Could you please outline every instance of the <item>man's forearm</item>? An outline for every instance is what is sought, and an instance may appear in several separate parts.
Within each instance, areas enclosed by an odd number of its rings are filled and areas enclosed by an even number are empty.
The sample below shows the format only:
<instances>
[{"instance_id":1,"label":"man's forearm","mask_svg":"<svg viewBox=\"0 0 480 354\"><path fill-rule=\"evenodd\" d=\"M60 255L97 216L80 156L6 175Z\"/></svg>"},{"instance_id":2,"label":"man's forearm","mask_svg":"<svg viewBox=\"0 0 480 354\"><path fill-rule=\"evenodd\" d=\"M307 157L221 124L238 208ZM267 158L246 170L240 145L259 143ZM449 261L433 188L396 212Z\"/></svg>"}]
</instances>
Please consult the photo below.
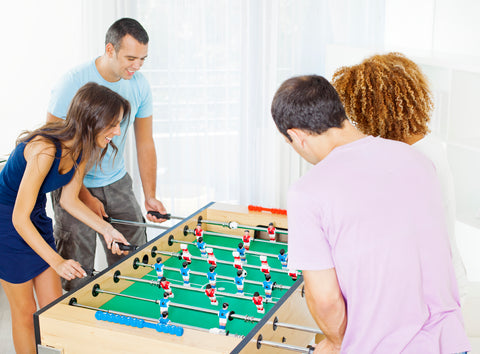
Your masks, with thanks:
<instances>
[{"instance_id":1,"label":"man's forearm","mask_svg":"<svg viewBox=\"0 0 480 354\"><path fill-rule=\"evenodd\" d=\"M312 316L329 341L338 349L340 349L346 328L347 322L347 317L346 308L342 293L339 289L335 271L333 269L322 271L303 271L305 281L306 301Z\"/></svg>"},{"instance_id":2,"label":"man's forearm","mask_svg":"<svg viewBox=\"0 0 480 354\"><path fill-rule=\"evenodd\" d=\"M156 152L155 147L152 140L152 143L145 146L137 146L137 156L139 168L140 175L142 183L143 191L146 199L156 197L156 190L157 168L157 163Z\"/></svg>"}]
</instances>

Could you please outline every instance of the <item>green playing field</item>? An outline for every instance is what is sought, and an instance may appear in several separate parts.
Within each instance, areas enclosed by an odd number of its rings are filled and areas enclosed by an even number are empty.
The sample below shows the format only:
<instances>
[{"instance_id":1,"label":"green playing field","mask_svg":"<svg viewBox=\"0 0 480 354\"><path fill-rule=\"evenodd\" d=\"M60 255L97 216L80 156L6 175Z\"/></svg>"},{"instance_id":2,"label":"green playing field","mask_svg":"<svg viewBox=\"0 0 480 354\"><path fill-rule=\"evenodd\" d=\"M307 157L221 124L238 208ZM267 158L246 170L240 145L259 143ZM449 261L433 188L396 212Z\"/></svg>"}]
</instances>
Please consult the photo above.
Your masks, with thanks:
<instances>
[{"instance_id":1,"label":"green playing field","mask_svg":"<svg viewBox=\"0 0 480 354\"><path fill-rule=\"evenodd\" d=\"M165 270L164 275L171 284L179 287L171 287L174 294L170 299L172 304L182 304L217 311L222 308L224 302L229 303L229 310L238 315L244 315L260 319L264 314L258 313L251 297L257 290L265 300L265 293L262 285L244 282L244 294L243 298L231 297L217 294L218 305L212 305L203 291L208 283L207 275L209 265L206 260L193 259L189 267L191 271L201 272L206 275L190 275L190 288L183 286L183 280L179 271ZM158 304L152 302L116 296L103 305L100 309L117 311L150 318L160 318L160 308ZM169 306L169 319L176 325L188 325L207 329L218 328L219 324L218 315L192 310ZM232 250L226 250L214 249L214 253L217 260L233 262L232 251L236 249L241 238L233 239L220 236L205 235L204 240L207 246L219 246L232 248ZM163 289L151 284L139 282L131 282L132 284L122 292L122 294L155 300L163 299ZM275 257L268 257L268 263L271 269L271 280L275 283L290 287L294 283L291 277L285 272L277 272L273 269L282 270L280 261ZM283 243L272 243L253 240L250 247L250 251L266 253L277 256L282 248L287 251L287 245ZM239 319L234 319L227 322L227 331L234 334L245 336L255 326L256 322L249 322ZM233 280L225 280L217 277L216 291L231 294L237 294L237 289ZM216 270L218 276L236 277L237 269L232 265L218 264ZM246 280L261 282L265 280L264 274L258 269L244 267L247 272ZM276 289L272 291L272 302L264 303L265 313L284 295L287 289ZM160 255L163 259L165 266L181 270L183 261L177 258ZM247 264L259 267L261 263L258 256L247 252ZM189 244L188 249L192 256L200 257L200 252L195 245ZM157 273L153 269L142 279L157 281ZM150 257L149 264L154 264L155 260ZM172 252L173 248L161 251ZM202 289L201 293L192 289ZM132 272L129 276L135 277ZM176 241L184 241L184 238Z\"/></svg>"}]
</instances>

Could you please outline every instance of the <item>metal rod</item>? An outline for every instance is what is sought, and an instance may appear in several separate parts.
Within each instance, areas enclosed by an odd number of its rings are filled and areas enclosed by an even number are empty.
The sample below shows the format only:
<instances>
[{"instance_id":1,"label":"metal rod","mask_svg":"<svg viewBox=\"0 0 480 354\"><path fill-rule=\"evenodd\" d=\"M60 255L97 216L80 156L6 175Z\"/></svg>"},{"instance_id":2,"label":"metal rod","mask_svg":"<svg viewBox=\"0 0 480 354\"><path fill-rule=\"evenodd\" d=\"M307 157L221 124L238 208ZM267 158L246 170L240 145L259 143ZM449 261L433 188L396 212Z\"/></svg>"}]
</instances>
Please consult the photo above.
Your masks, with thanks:
<instances>
[{"instance_id":1,"label":"metal rod","mask_svg":"<svg viewBox=\"0 0 480 354\"><path fill-rule=\"evenodd\" d=\"M216 232L203 230L203 235L220 236L230 238L232 238L242 240L242 236L240 235L237 236L233 235ZM254 241L252 242L261 242L271 244L287 245L287 243L278 241L274 242L268 241L270 240L265 240L257 238L256 238L252 240ZM188 229L190 230L185 230L189 233L194 233L194 229Z\"/></svg>"},{"instance_id":2,"label":"metal rod","mask_svg":"<svg viewBox=\"0 0 480 354\"><path fill-rule=\"evenodd\" d=\"M135 296L118 293L112 292L105 290L100 289L96 289L97 292L111 295L124 297L138 300L156 303L158 304L159 302L159 300L150 299L146 298L137 297Z\"/></svg>"},{"instance_id":3,"label":"metal rod","mask_svg":"<svg viewBox=\"0 0 480 354\"><path fill-rule=\"evenodd\" d=\"M253 251L247 250L245 252L246 254L250 254L260 256L262 255L278 259L278 255ZM208 244L208 247L215 249L227 250L228 251L236 250L236 248L219 246ZM175 243L179 243L188 244L196 246L195 243L186 241L171 239L171 242Z\"/></svg>"},{"instance_id":4,"label":"metal rod","mask_svg":"<svg viewBox=\"0 0 480 354\"><path fill-rule=\"evenodd\" d=\"M184 220L185 218L186 217L181 217L170 215L169 219Z\"/></svg>"},{"instance_id":5,"label":"metal rod","mask_svg":"<svg viewBox=\"0 0 480 354\"><path fill-rule=\"evenodd\" d=\"M276 326L285 328L294 329L302 331L314 333L319 334L325 334L319 329L311 328L303 326L293 324L283 323L278 322L277 324L276 322Z\"/></svg>"},{"instance_id":6,"label":"metal rod","mask_svg":"<svg viewBox=\"0 0 480 354\"><path fill-rule=\"evenodd\" d=\"M94 291L101 293L123 297L139 300L144 301L151 302L159 304L160 301L158 300L151 299L138 297L130 295L123 294L100 289L101 288L98 288ZM205 309L188 305L174 303L170 301L169 306L177 307L182 308L189 309L202 312L218 315L218 311ZM171 286L173 285L172 283Z\"/></svg>"},{"instance_id":7,"label":"metal rod","mask_svg":"<svg viewBox=\"0 0 480 354\"><path fill-rule=\"evenodd\" d=\"M135 278L127 276L118 275L117 278L119 279L148 283L154 285L158 285L159 283L158 281L154 281L146 280L138 278ZM226 293L218 291L215 292L216 295L230 297L237 298L250 301L251 300L245 293L245 295ZM195 291L203 293L205 292L201 288L191 287L186 287L184 286L171 283L170 286L172 287L181 289L189 291ZM276 304L277 302L278 301L273 300L266 302L269 303ZM170 269L168 270L176 270L174 269L169 267ZM248 296L252 296L249 293Z\"/></svg>"},{"instance_id":8,"label":"metal rod","mask_svg":"<svg viewBox=\"0 0 480 354\"><path fill-rule=\"evenodd\" d=\"M246 283L258 285L263 286L263 283L258 281L254 281L245 279L244 282ZM234 281L235 279L232 277L225 276L221 275L217 275L217 279L222 279ZM282 289L290 289L290 286L281 285L279 284L275 284L273 289L277 288ZM139 262L137 262L136 265L147 267L154 268L154 265L147 264ZM205 276L206 276L206 273L199 272L190 270L192 271L189 272L194 275ZM164 266L164 269L167 270L180 272L180 270L172 267ZM155 275L146 274L149 276L153 276ZM151 281L145 280L145 282L149 282Z\"/></svg>"},{"instance_id":9,"label":"metal rod","mask_svg":"<svg viewBox=\"0 0 480 354\"><path fill-rule=\"evenodd\" d=\"M151 252L157 254L162 254L177 257L181 256L181 254L172 252L156 250ZM270 268L270 272L275 272L287 274L290 272L287 270L280 269ZM242 266L248 268L256 269L261 270L261 267L247 264L243 264ZM216 263L231 265L235 264L232 262L220 260L216 259ZM207 262L208 262L208 260L204 258L191 255L191 259L201 260Z\"/></svg>"},{"instance_id":10,"label":"metal rod","mask_svg":"<svg viewBox=\"0 0 480 354\"><path fill-rule=\"evenodd\" d=\"M235 222L222 222L205 220L201 220L202 223L217 225L230 228L230 229L234 229L238 228L245 229L261 231L267 231L267 227L250 226L246 225L242 225ZM288 231L282 230L276 230L276 233L288 235Z\"/></svg>"},{"instance_id":11,"label":"metal rod","mask_svg":"<svg viewBox=\"0 0 480 354\"><path fill-rule=\"evenodd\" d=\"M163 230L171 228L171 226L167 226L159 225L151 223L147 223L139 222L124 220L109 218L105 221L107 221L111 223L121 224L134 226L145 227L155 228L159 229L163 229Z\"/></svg>"},{"instance_id":12,"label":"metal rod","mask_svg":"<svg viewBox=\"0 0 480 354\"><path fill-rule=\"evenodd\" d=\"M303 353L311 353L314 351L310 348L300 347L287 344L270 341L263 340L260 334L256 341L257 345L257 349L260 349L261 345L265 345L269 346L288 350Z\"/></svg>"},{"instance_id":13,"label":"metal rod","mask_svg":"<svg viewBox=\"0 0 480 354\"><path fill-rule=\"evenodd\" d=\"M316 328L308 327L300 325L285 323L278 322L278 317L275 317L274 321L273 322L269 322L269 324L273 324L273 328L275 331L277 327L281 327L285 328L294 329L302 331L309 332L317 334L324 334L320 329Z\"/></svg>"}]
</instances>

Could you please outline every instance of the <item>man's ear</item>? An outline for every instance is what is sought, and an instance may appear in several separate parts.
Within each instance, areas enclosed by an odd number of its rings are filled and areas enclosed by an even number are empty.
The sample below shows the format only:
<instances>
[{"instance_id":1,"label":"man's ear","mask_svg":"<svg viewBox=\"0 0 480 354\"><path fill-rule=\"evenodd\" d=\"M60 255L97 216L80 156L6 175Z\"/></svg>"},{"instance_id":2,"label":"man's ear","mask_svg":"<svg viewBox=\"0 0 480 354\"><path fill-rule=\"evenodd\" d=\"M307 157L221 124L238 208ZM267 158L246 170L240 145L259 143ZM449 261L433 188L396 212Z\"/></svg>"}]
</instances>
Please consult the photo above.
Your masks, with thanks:
<instances>
[{"instance_id":1,"label":"man's ear","mask_svg":"<svg viewBox=\"0 0 480 354\"><path fill-rule=\"evenodd\" d=\"M297 146L301 146L303 147L304 145L306 134L303 130L296 128L292 128L287 130L287 134L291 137L292 141L293 142L297 144Z\"/></svg>"},{"instance_id":2,"label":"man's ear","mask_svg":"<svg viewBox=\"0 0 480 354\"><path fill-rule=\"evenodd\" d=\"M113 57L115 53L115 49L112 43L107 43L107 45L105 47L105 52L109 58Z\"/></svg>"}]
</instances>

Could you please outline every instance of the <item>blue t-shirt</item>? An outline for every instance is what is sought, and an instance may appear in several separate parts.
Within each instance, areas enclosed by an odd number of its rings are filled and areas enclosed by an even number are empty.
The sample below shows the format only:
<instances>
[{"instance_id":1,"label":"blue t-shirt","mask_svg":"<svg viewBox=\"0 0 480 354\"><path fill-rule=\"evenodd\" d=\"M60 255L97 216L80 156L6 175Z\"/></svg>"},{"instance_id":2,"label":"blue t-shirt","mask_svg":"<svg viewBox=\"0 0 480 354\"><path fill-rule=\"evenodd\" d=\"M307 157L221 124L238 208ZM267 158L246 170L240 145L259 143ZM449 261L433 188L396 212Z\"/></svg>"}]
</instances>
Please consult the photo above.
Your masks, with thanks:
<instances>
[{"instance_id":1,"label":"blue t-shirt","mask_svg":"<svg viewBox=\"0 0 480 354\"><path fill-rule=\"evenodd\" d=\"M52 90L50 101L48 107L48 112L59 118L66 119L67 112L72 99L80 87L89 82L95 82L108 88L116 92L129 101L131 108L131 114L127 125L127 120L121 123L121 136L114 136L112 140L118 148L118 152L116 156L113 153L113 149L109 146L106 154L100 165L91 167L93 168L85 174L84 185L89 188L94 187L102 187L113 183L119 180L126 174L126 170L124 160L124 152L126 136L128 129L133 123L136 118L146 118L152 116L153 110L152 95L149 83L141 73L136 72L130 80L121 79L116 82L108 82L99 73L95 65L95 59L73 69L64 75Z\"/></svg>"},{"instance_id":2,"label":"blue t-shirt","mask_svg":"<svg viewBox=\"0 0 480 354\"><path fill-rule=\"evenodd\" d=\"M264 281L263 284L264 289L267 290L271 290L273 286L273 282L271 281Z\"/></svg>"},{"instance_id":3,"label":"blue t-shirt","mask_svg":"<svg viewBox=\"0 0 480 354\"><path fill-rule=\"evenodd\" d=\"M165 308L163 307L168 307L168 305L170 300L168 298L164 298L160 300L160 307Z\"/></svg>"},{"instance_id":4,"label":"blue t-shirt","mask_svg":"<svg viewBox=\"0 0 480 354\"><path fill-rule=\"evenodd\" d=\"M242 247L242 248L237 247L237 252L241 255L239 256L244 256L246 251L245 248Z\"/></svg>"}]
</instances>

